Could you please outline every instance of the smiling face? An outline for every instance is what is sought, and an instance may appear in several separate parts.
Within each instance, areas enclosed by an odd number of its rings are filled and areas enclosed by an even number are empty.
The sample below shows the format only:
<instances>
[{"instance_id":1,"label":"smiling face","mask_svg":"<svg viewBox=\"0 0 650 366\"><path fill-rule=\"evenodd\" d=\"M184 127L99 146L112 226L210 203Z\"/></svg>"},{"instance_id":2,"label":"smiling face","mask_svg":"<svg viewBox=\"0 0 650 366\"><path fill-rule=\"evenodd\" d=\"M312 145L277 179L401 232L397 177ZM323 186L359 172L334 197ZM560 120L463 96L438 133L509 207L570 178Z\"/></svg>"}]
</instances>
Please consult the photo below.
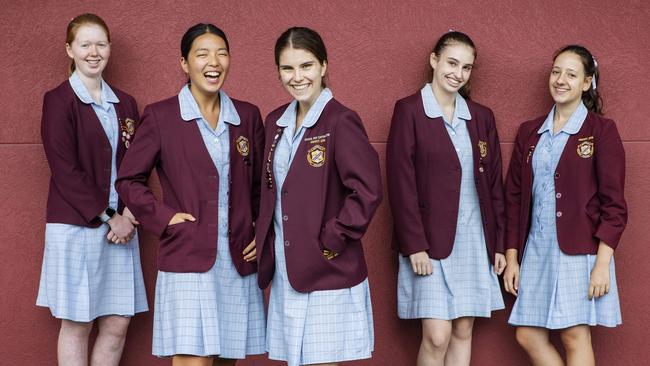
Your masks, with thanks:
<instances>
[{"instance_id":1,"label":"smiling face","mask_svg":"<svg viewBox=\"0 0 650 366\"><path fill-rule=\"evenodd\" d=\"M100 78L110 56L110 44L107 34L101 26L94 24L85 24L80 26L76 29L75 36L72 42L66 44L66 50L68 55L74 62L76 70L83 76L90 78Z\"/></svg>"},{"instance_id":2,"label":"smiling face","mask_svg":"<svg viewBox=\"0 0 650 366\"><path fill-rule=\"evenodd\" d=\"M297 100L300 104L307 107L311 106L320 94L323 88L323 78L326 74L327 62L320 63L314 54L308 51L291 47L286 47L280 54L278 67L280 79L282 84L292 97Z\"/></svg>"},{"instance_id":3,"label":"smiling face","mask_svg":"<svg viewBox=\"0 0 650 366\"><path fill-rule=\"evenodd\" d=\"M572 52L563 52L556 57L549 78L549 87L550 93L557 105L564 106L577 106L581 99L583 92L588 90L591 86L591 76L586 76L583 63L580 57L576 54Z\"/></svg>"},{"instance_id":4,"label":"smiling face","mask_svg":"<svg viewBox=\"0 0 650 366\"><path fill-rule=\"evenodd\" d=\"M433 75L432 84L434 89L445 93L454 94L469 81L475 57L474 49L466 44L460 43L451 43L444 47L442 51L439 55L432 53L430 57L430 63L433 70Z\"/></svg>"},{"instance_id":5,"label":"smiling face","mask_svg":"<svg viewBox=\"0 0 650 366\"><path fill-rule=\"evenodd\" d=\"M205 95L212 95L218 92L224 84L229 68L230 57L226 43L223 38L211 33L205 33L194 39L187 57L181 57L181 66L184 72L188 75L191 84L190 87L194 92L198 92Z\"/></svg>"}]
</instances>

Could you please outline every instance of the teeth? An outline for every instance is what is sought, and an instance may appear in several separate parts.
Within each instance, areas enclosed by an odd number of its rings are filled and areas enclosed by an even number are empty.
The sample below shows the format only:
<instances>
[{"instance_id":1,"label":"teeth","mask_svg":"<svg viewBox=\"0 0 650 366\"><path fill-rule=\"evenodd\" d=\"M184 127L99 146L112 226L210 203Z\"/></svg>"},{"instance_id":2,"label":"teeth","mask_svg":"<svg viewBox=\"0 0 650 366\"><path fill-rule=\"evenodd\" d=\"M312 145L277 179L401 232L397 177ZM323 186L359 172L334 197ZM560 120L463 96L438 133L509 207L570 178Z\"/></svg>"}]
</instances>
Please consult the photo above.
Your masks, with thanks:
<instances>
[{"instance_id":1,"label":"teeth","mask_svg":"<svg viewBox=\"0 0 650 366\"><path fill-rule=\"evenodd\" d=\"M298 90L302 90L307 88L309 84L304 84L300 85L294 85L292 86L293 88Z\"/></svg>"},{"instance_id":2,"label":"teeth","mask_svg":"<svg viewBox=\"0 0 650 366\"><path fill-rule=\"evenodd\" d=\"M220 73L215 71L211 72L206 72L204 75L207 77L219 77Z\"/></svg>"}]
</instances>

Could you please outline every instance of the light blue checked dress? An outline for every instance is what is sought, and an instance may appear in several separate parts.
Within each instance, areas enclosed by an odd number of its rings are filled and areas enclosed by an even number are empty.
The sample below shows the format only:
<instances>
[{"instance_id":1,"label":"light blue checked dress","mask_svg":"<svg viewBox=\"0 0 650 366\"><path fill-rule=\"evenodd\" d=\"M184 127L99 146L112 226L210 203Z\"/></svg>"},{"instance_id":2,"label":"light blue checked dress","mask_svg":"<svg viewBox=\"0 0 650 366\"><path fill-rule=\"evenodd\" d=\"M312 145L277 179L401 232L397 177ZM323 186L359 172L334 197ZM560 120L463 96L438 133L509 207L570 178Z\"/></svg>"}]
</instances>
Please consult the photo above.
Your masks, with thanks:
<instances>
[{"instance_id":1,"label":"light blue checked dress","mask_svg":"<svg viewBox=\"0 0 650 366\"><path fill-rule=\"evenodd\" d=\"M38 294L36 305L50 308L53 317L80 322L88 322L102 316L113 315L132 316L136 313L148 310L146 296L139 255L139 244L137 235L127 244L113 244L108 241L107 236L109 229L108 225L92 228L59 223L47 223L45 233L45 249ZM91 105L101 124L112 147L112 156L111 179L108 206L116 209L118 205L118 195L113 185L117 174L116 161L116 153L119 136L119 126L114 104L120 101L108 85L102 80L101 104L95 102L78 76L75 71L68 80L80 102ZM96 121L81 121L85 123L96 123Z\"/></svg>"},{"instance_id":2,"label":"light blue checked dress","mask_svg":"<svg viewBox=\"0 0 650 366\"><path fill-rule=\"evenodd\" d=\"M478 197L474 180L474 167L471 142L467 127L468 123L473 123L467 104L463 98L457 94L455 103L456 107L451 123L446 120L429 84L421 90L425 113L430 118L443 117L445 126L458 156L462 169L459 208L454 245L451 253L447 258L439 260L430 259L433 267L433 274L428 276L419 276L414 273L408 256L399 255L398 292L398 316L403 319L413 319L428 318L450 320L462 317L490 317L493 310L503 309L504 305L498 279L492 268L487 252Z\"/></svg>"},{"instance_id":3,"label":"light blue checked dress","mask_svg":"<svg viewBox=\"0 0 650 366\"><path fill-rule=\"evenodd\" d=\"M588 300L588 293L590 274L596 259L596 255L568 255L562 252L558 244L556 221L556 198L554 178L555 170L570 135L576 134L580 129L588 113L586 107L581 103L560 132L553 135L553 119L555 108L551 110L542 126L537 132L542 135L533 153L533 204L530 230L522 261L518 296L509 319L510 325L543 327L550 329L561 329L582 324L614 327L622 322L615 274L614 258L610 264L610 274L611 284L609 293L598 299Z\"/></svg>"},{"instance_id":4,"label":"light blue checked dress","mask_svg":"<svg viewBox=\"0 0 650 366\"><path fill-rule=\"evenodd\" d=\"M269 313L267 333L267 349L270 359L286 361L289 366L323 363L328 363L370 358L374 347L374 337L373 322L368 280L350 288L302 293L295 291L289 283L285 261L281 201L280 192L299 145L307 129L315 125L328 101L333 98L330 89L324 89L307 114L299 130L295 130L297 101L293 101L277 122L278 127L284 127L284 132L276 147L274 161L274 174L278 187L274 219L275 241L275 272L270 293Z\"/></svg>"},{"instance_id":5,"label":"light blue checked dress","mask_svg":"<svg viewBox=\"0 0 650 366\"><path fill-rule=\"evenodd\" d=\"M209 271L201 273L179 273L159 271L156 286L154 314L153 354L157 356L171 356L179 354L202 356L217 356L232 359L244 359L246 355L264 353L266 327L262 293L257 284L257 273L241 277L232 263L228 237L228 221L230 154L229 131L228 124L239 125L241 120L232 102L225 92L220 91L220 113L216 131L212 129L201 113L197 104L187 85L179 93L181 117L185 122L197 124L206 147L217 169L219 177L218 222L217 258L215 264Z\"/></svg>"}]
</instances>

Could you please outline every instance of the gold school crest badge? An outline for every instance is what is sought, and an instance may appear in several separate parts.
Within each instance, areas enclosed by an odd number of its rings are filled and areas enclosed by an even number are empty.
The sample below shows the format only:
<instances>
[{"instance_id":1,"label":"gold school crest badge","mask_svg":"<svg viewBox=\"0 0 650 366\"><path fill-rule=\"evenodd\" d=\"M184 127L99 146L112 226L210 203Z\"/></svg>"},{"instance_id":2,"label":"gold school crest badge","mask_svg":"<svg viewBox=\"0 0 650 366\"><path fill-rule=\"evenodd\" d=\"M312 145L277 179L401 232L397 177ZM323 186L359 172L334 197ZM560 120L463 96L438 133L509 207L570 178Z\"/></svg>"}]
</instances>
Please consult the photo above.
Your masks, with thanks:
<instances>
[{"instance_id":1,"label":"gold school crest badge","mask_svg":"<svg viewBox=\"0 0 650 366\"><path fill-rule=\"evenodd\" d=\"M313 167L320 167L324 165L326 161L326 148L320 145L315 145L308 150L307 156L307 160L309 164Z\"/></svg>"},{"instance_id":2,"label":"gold school crest badge","mask_svg":"<svg viewBox=\"0 0 650 366\"><path fill-rule=\"evenodd\" d=\"M487 144L487 143L488 142L479 140L478 144L480 156L482 158L486 158L488 153Z\"/></svg>"},{"instance_id":3,"label":"gold school crest badge","mask_svg":"<svg viewBox=\"0 0 650 366\"><path fill-rule=\"evenodd\" d=\"M589 158L593 156L594 150L593 136L590 136L590 137L578 139L579 143L577 147L577 154L582 158Z\"/></svg>"},{"instance_id":4,"label":"gold school crest badge","mask_svg":"<svg viewBox=\"0 0 650 366\"><path fill-rule=\"evenodd\" d=\"M236 146L237 150L240 154L241 155L245 157L249 155L250 150L249 141L245 136L239 136L236 141Z\"/></svg>"},{"instance_id":5,"label":"gold school crest badge","mask_svg":"<svg viewBox=\"0 0 650 366\"><path fill-rule=\"evenodd\" d=\"M130 147L131 140L135 132L135 122L132 118L127 118L123 121L119 120L121 139L127 149Z\"/></svg>"}]
</instances>

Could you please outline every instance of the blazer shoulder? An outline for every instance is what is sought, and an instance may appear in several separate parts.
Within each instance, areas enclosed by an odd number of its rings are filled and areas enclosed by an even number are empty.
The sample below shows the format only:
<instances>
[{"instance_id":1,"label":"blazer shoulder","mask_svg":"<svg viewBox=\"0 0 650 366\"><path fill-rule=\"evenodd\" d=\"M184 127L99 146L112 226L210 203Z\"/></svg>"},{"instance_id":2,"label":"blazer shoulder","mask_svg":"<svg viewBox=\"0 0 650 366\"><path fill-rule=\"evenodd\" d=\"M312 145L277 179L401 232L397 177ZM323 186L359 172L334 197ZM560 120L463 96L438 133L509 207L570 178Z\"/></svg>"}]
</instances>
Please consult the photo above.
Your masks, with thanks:
<instances>
[{"instance_id":1,"label":"blazer shoulder","mask_svg":"<svg viewBox=\"0 0 650 366\"><path fill-rule=\"evenodd\" d=\"M44 99L54 98L58 98L59 100L66 101L72 101L76 96L68 80L65 80L53 89L47 91L44 95Z\"/></svg>"},{"instance_id":2,"label":"blazer shoulder","mask_svg":"<svg viewBox=\"0 0 650 366\"><path fill-rule=\"evenodd\" d=\"M465 100L471 113L480 116L484 116L493 115L493 111L488 107L472 100L467 99Z\"/></svg>"},{"instance_id":3,"label":"blazer shoulder","mask_svg":"<svg viewBox=\"0 0 650 366\"><path fill-rule=\"evenodd\" d=\"M254 120L257 116L261 114L259 108L254 104L249 102L231 98L231 99L236 110L242 120L242 122L250 120Z\"/></svg>"},{"instance_id":4,"label":"blazer shoulder","mask_svg":"<svg viewBox=\"0 0 650 366\"><path fill-rule=\"evenodd\" d=\"M265 119L265 124L266 126L269 122L272 123L276 122L282 115L290 103L287 103L275 109L268 114Z\"/></svg>"},{"instance_id":5,"label":"blazer shoulder","mask_svg":"<svg viewBox=\"0 0 650 366\"><path fill-rule=\"evenodd\" d=\"M546 119L546 116L541 116L534 119L525 121L526 122L521 123L518 129L518 133L517 136L523 135L528 136L531 132L535 132L539 129Z\"/></svg>"},{"instance_id":6,"label":"blazer shoulder","mask_svg":"<svg viewBox=\"0 0 650 366\"><path fill-rule=\"evenodd\" d=\"M128 100L131 102L135 102L135 98L130 94L126 92L121 89L117 88L110 84L109 85L110 87L114 92L117 96L120 101L124 99Z\"/></svg>"},{"instance_id":7,"label":"blazer shoulder","mask_svg":"<svg viewBox=\"0 0 650 366\"><path fill-rule=\"evenodd\" d=\"M395 106L398 107L396 106L404 107L410 109L419 107L422 103L422 99L420 91L417 92L412 94L408 96L402 98L396 101Z\"/></svg>"},{"instance_id":8,"label":"blazer shoulder","mask_svg":"<svg viewBox=\"0 0 650 366\"><path fill-rule=\"evenodd\" d=\"M155 113L162 112L168 112L175 108L179 109L180 107L179 101L177 95L170 97L150 104L145 107L145 111L147 109L157 112Z\"/></svg>"},{"instance_id":9,"label":"blazer shoulder","mask_svg":"<svg viewBox=\"0 0 650 366\"><path fill-rule=\"evenodd\" d=\"M347 107L337 100L333 98L328 102L323 111L319 122L323 121L327 123L331 126L335 126L337 124L341 121L347 121L352 120L361 123L361 119L357 112Z\"/></svg>"},{"instance_id":10,"label":"blazer shoulder","mask_svg":"<svg viewBox=\"0 0 650 366\"><path fill-rule=\"evenodd\" d=\"M132 113L134 112L137 113L137 103L135 98L131 95L118 88L114 87L114 86L109 84L109 85L119 99L120 103L124 103L128 105L128 108L130 108Z\"/></svg>"},{"instance_id":11,"label":"blazer shoulder","mask_svg":"<svg viewBox=\"0 0 650 366\"><path fill-rule=\"evenodd\" d=\"M585 122L589 124L593 128L600 128L605 129L616 128L616 124L613 120L597 114L592 112L588 112Z\"/></svg>"},{"instance_id":12,"label":"blazer shoulder","mask_svg":"<svg viewBox=\"0 0 650 366\"><path fill-rule=\"evenodd\" d=\"M259 109L255 104L245 101L233 98L230 98L238 112L243 111L247 111L251 110L254 111L258 111Z\"/></svg>"}]
</instances>

